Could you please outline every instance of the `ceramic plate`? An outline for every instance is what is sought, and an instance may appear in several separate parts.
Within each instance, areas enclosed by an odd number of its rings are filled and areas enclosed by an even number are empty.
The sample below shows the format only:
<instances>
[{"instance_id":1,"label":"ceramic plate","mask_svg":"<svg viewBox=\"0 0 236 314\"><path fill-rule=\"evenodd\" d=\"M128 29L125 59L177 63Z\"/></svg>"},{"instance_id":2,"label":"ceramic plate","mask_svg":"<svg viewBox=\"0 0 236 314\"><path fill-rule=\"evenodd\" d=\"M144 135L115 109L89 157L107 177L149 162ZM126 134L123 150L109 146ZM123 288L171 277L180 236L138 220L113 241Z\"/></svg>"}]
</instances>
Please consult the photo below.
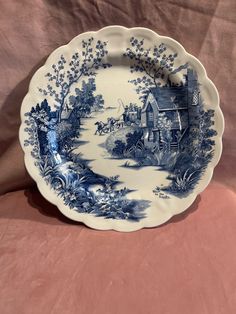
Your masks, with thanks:
<instances>
[{"instance_id":1,"label":"ceramic plate","mask_svg":"<svg viewBox=\"0 0 236 314\"><path fill-rule=\"evenodd\" d=\"M146 227L153 227L164 223L174 215L184 211L193 203L196 197L208 184L212 176L213 169L219 160L222 149L223 116L219 107L219 98L216 88L207 76L204 68L196 58L187 53L181 45L171 38L160 36L151 30L143 28L128 29L120 26L105 27L97 32L88 32L75 37L70 43L55 50L49 57L45 65L36 72L31 81L28 93L24 99L21 110L20 141L25 154L25 163L29 173L36 182L41 193L49 201L57 206L62 213L73 220L80 221L93 228L131 231Z\"/></svg>"}]
</instances>

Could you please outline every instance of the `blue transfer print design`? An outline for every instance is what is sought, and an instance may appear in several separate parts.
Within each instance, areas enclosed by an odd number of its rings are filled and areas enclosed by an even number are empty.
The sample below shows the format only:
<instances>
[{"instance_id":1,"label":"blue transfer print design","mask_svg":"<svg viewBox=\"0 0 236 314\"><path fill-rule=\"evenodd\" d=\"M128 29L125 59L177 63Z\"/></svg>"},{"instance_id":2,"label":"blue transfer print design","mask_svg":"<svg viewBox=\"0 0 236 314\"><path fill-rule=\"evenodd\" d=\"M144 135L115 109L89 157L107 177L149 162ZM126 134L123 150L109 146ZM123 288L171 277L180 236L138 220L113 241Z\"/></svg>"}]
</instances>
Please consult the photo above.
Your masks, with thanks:
<instances>
[{"instance_id":1,"label":"blue transfer print design","mask_svg":"<svg viewBox=\"0 0 236 314\"><path fill-rule=\"evenodd\" d=\"M193 190L201 178L213 156L216 132L213 128L214 110L204 110L204 105L201 97L197 75L186 63L175 68L174 64L178 54L167 54L165 45L161 44L148 49L144 48L144 41L131 37L129 46L123 56L129 59L131 76L134 72L136 77L128 82L135 87L135 91L140 97L140 104L132 103L124 104L122 100L118 99L119 105L124 109L119 117L110 117L105 121L96 121L94 128L95 136L107 135L104 144L111 158L126 159L122 167L133 169L150 166L155 166L158 171L164 170L168 172L169 186L157 186L152 192L162 199L168 199L173 195L180 198L187 197ZM76 149L85 143L80 140L81 132L92 114L101 110L105 110L103 96L96 94L96 86L95 81L97 70L112 67L104 61L108 53L106 42L99 41L95 42L93 37L83 41L81 55L75 53L68 62L62 55L56 64L52 65L52 71L46 74L48 81L46 88L39 88L44 100L32 107L30 112L25 114L28 137L24 144L32 148L31 153L42 177L56 192L70 208L81 213L88 213L109 219L125 219L131 221L139 221L145 217L145 211L151 203L146 200L129 199L128 194L134 190L126 188L118 189L119 176L107 177L93 172L90 167L90 161L83 158L79 153L75 153ZM180 81L174 82L174 75L179 72L185 73ZM81 88L74 88L79 81ZM127 159L133 159L132 165Z\"/></svg>"},{"instance_id":2,"label":"blue transfer print design","mask_svg":"<svg viewBox=\"0 0 236 314\"><path fill-rule=\"evenodd\" d=\"M217 134L213 127L214 110L204 110L203 102L201 97L197 75L186 63L175 69L174 64L177 54L166 54L167 47L163 44L150 49L144 49L144 40L130 38L131 48L127 48L124 56L130 60L131 64L130 69L131 73L140 73L140 77L129 81L134 86L143 104L142 107L132 103L125 105L119 100L124 112L117 118L110 117L107 122L98 121L96 134L111 133L107 139L105 145L112 158L133 159L136 163L131 165L128 161L124 162L124 167L140 168L146 166L157 166L159 170L165 170L169 172L170 185L157 187L152 191L161 198L169 199L171 194L181 198L190 194L200 179L213 156L215 142L212 138ZM186 71L179 83L172 82L173 75L181 71Z\"/></svg>"},{"instance_id":3,"label":"blue transfer print design","mask_svg":"<svg viewBox=\"0 0 236 314\"><path fill-rule=\"evenodd\" d=\"M26 118L25 122L27 126L25 130L28 134L28 138L23 145L32 147L31 153L42 177L56 192L70 208L82 213L88 213L110 219L124 219L132 221L138 221L145 217L144 210L149 206L149 201L144 201L129 199L125 196L132 191L126 188L116 190L116 186L119 182L119 176L108 177L95 173L90 169L88 160L84 160L79 154L73 151L83 143L80 139L80 135L83 125L92 113L102 109L104 102L102 95L96 95L95 77L99 68L108 68L112 66L103 61L108 52L106 48L107 43L98 40L94 45L94 38L90 38L82 42L82 59L77 52L71 58L68 69L65 71L66 60L62 54L57 64L52 64L52 72L47 73L48 84L45 89L39 88L45 99L25 114ZM73 86L81 80L83 87L72 90ZM54 100L53 105L48 103L47 96Z\"/></svg>"}]
</instances>

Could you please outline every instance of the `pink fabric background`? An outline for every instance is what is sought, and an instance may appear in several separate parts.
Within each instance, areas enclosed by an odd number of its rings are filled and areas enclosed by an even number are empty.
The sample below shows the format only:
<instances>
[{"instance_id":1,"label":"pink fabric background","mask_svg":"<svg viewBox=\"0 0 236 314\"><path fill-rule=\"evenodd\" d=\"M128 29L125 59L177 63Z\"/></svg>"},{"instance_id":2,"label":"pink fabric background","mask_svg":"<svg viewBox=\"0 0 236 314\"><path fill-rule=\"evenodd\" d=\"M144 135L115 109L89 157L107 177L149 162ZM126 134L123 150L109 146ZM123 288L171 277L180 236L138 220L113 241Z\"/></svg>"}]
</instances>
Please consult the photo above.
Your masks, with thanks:
<instances>
[{"instance_id":1,"label":"pink fabric background","mask_svg":"<svg viewBox=\"0 0 236 314\"><path fill-rule=\"evenodd\" d=\"M236 169L235 165L236 149L235 131L236 107L235 85L236 77L236 2L232 0L178 0L153 1L73 0L40 0L34 1L0 0L0 149L0 234L0 314L74 313L89 314L95 313L112 314L128 313L195 314L234 314L236 310L236 251L235 247L236 229ZM64 218L57 209L42 198L25 171L22 153L18 143L19 112L22 99L27 92L29 81L36 69L42 65L49 53L81 32L98 29L110 24L120 24L128 27L137 26L149 27L160 34L170 36L182 43L187 51L199 58L219 90L222 108L226 121L223 156L215 171L213 180L188 211L174 218L162 227L143 230L128 234L95 231Z\"/></svg>"}]
</instances>

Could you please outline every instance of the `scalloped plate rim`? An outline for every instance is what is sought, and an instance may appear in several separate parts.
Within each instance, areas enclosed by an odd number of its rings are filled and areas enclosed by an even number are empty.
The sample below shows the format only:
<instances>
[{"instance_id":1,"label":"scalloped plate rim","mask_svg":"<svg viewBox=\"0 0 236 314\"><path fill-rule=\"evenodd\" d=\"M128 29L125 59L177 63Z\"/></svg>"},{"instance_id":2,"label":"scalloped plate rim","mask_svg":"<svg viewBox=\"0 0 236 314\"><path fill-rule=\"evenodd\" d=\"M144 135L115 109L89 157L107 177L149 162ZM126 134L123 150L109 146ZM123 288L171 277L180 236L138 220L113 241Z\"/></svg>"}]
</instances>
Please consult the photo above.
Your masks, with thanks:
<instances>
[{"instance_id":1,"label":"scalloped plate rim","mask_svg":"<svg viewBox=\"0 0 236 314\"><path fill-rule=\"evenodd\" d=\"M174 39L170 37L160 35L150 29L143 27L138 27L128 28L118 25L110 25L112 26L107 26L97 31L85 32L78 35L68 42L68 44L60 46L50 53L45 63L35 72L30 81L28 91L22 102L20 111L21 119L21 125L19 131L19 136L20 144L24 153L24 160L26 168L29 174L36 183L39 190L46 200L58 207L59 210L68 218L78 222L81 222L91 228L99 230L112 230L126 232L136 231L143 228L151 228L162 225L168 221L172 217L183 212L189 208L195 200L198 195L208 186L212 178L214 169L221 157L223 145L222 144L222 137L225 127L223 114L219 105L220 101L218 92L214 84L207 75L206 69L200 61L190 53L188 53L182 45ZM217 115L220 128L217 130L218 134L216 139L217 143L215 146L214 161L210 162L201 180L201 184L197 185L192 194L191 201L186 203L182 208L175 213L170 213L162 223L157 225L150 222L143 223L142 220L140 222L126 225L124 221L112 220L106 220L105 223L100 221L98 218L88 214L84 216L84 219L76 219L72 218L68 211L56 195L46 184L43 178L39 174L36 167L32 165L32 157L26 150L23 143L25 139L23 126L24 114L24 105L27 101L27 98L33 89L34 87L34 83L41 70L51 65L50 60L53 59L53 55L59 50L68 49L74 40L83 36L98 35L102 32L109 32L115 30L125 32L139 31L148 32L159 39L167 40L171 41L174 47L179 52L184 55L186 59L192 59L198 67L197 72L199 76L215 95L217 99L215 109L215 115Z\"/></svg>"}]
</instances>

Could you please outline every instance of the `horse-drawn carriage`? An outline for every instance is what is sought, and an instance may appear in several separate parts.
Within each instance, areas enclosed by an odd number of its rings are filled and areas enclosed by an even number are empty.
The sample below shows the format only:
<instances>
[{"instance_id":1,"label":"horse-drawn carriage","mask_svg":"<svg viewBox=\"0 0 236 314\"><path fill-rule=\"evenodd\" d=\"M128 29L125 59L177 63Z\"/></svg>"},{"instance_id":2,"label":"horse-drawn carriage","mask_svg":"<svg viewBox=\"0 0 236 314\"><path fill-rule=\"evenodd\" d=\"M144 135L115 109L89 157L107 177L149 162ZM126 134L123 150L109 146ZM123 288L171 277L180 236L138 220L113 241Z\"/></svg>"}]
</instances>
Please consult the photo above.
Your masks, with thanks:
<instances>
[{"instance_id":1,"label":"horse-drawn carriage","mask_svg":"<svg viewBox=\"0 0 236 314\"><path fill-rule=\"evenodd\" d=\"M97 126L97 131L96 129L95 135L98 134L100 135L114 131L125 126L140 125L141 121L141 108L136 105L137 104L130 103L129 106L124 106L124 105L121 99L118 99L118 103L120 104L119 111L121 106L123 107L123 113L116 119L112 117L108 118L106 123L102 122L103 121L98 121L94 124Z\"/></svg>"}]
</instances>

